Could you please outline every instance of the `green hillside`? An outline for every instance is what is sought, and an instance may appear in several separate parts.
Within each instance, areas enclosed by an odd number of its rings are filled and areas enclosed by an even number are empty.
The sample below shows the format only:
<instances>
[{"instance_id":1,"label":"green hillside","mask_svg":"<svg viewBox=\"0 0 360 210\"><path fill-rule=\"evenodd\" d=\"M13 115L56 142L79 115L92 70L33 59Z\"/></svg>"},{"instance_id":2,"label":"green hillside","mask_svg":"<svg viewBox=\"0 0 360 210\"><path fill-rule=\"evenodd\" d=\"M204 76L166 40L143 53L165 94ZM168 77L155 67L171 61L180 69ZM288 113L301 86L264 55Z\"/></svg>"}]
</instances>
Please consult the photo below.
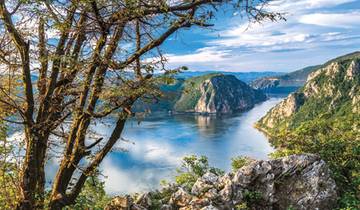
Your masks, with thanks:
<instances>
[{"instance_id":1,"label":"green hillside","mask_svg":"<svg viewBox=\"0 0 360 210\"><path fill-rule=\"evenodd\" d=\"M183 85L183 90L181 97L176 103L174 107L174 110L183 112L188 111L194 111L194 108L196 105L201 96L200 87L200 86L204 81L209 79L213 77L223 75L221 74L215 73L211 73L209 74L200 76L192 77L186 80Z\"/></svg>"},{"instance_id":2,"label":"green hillside","mask_svg":"<svg viewBox=\"0 0 360 210\"><path fill-rule=\"evenodd\" d=\"M277 155L286 155L296 153L315 153L320 155L323 159L329 163L333 171L333 175L337 182L342 196L340 204L345 205L356 206L360 205L359 195L360 183L360 162L358 161L360 156L360 53L357 52L344 56L335 59L325 63L320 69L310 74L308 82L300 89L297 92L290 95L283 101L267 113L256 125L260 129L269 135L273 144L278 150Z\"/></svg>"}]
</instances>

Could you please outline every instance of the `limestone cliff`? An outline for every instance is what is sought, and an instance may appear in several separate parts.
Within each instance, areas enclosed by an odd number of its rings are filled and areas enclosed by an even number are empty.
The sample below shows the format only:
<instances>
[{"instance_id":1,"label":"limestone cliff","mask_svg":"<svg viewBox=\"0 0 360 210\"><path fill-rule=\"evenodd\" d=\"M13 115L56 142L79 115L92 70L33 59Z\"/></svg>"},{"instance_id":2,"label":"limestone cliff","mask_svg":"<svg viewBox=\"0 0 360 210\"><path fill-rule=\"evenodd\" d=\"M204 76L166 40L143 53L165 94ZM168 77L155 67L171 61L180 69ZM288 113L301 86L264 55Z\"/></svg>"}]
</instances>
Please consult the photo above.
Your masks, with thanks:
<instances>
[{"instance_id":1,"label":"limestone cliff","mask_svg":"<svg viewBox=\"0 0 360 210\"><path fill-rule=\"evenodd\" d=\"M184 90L182 95L175 105L175 111L184 112L212 113L210 114L221 113L221 114L228 113L239 112L250 109L257 103L266 100L266 96L261 91L255 90L243 82L239 80L233 75L212 74L204 76L192 78L186 81Z\"/></svg>"},{"instance_id":2,"label":"limestone cliff","mask_svg":"<svg viewBox=\"0 0 360 210\"><path fill-rule=\"evenodd\" d=\"M342 57L331 62L327 62L323 67L309 75L306 83L300 90L295 93L291 94L284 100L268 112L257 124L257 126L271 134L281 130L289 130L297 128L302 124L317 119L321 119L335 122L341 118L349 120L354 120L354 126L359 126L357 120L360 116L360 54L355 55L351 53L351 57ZM360 129L355 127L351 129ZM345 116L349 116L347 119Z\"/></svg>"},{"instance_id":3,"label":"limestone cliff","mask_svg":"<svg viewBox=\"0 0 360 210\"><path fill-rule=\"evenodd\" d=\"M311 209L327 210L336 208L337 194L337 188L335 182L330 175L331 173L325 162L315 155L293 155L285 158L263 161L252 160L249 164L244 166L235 172L226 174L222 176L218 176L210 172L206 173L195 182L191 189L179 185L171 184L158 191L149 192L136 196L123 196L115 197L105 209L109 210L122 209L127 210L144 209L152 209L173 210L177 209L188 210L214 210L249 209L268 210L277 209L281 210L294 209L304 210Z\"/></svg>"}]
</instances>

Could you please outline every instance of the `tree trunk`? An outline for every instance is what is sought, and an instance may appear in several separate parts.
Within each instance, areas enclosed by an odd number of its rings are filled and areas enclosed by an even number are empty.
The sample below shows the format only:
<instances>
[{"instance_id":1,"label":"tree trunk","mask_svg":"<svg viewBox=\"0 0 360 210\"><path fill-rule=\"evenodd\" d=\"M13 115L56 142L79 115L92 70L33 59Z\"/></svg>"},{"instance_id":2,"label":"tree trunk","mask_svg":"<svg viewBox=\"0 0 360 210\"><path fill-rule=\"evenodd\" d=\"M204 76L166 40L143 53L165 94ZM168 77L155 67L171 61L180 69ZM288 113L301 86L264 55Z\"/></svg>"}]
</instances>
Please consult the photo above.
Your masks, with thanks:
<instances>
[{"instance_id":1,"label":"tree trunk","mask_svg":"<svg viewBox=\"0 0 360 210\"><path fill-rule=\"evenodd\" d=\"M48 135L40 135L36 129L25 128L25 136L27 144L26 149L25 159L23 165L20 187L21 187L21 198L17 206L17 210L44 209L44 199L45 177L45 173L44 169L45 165L45 159L47 144Z\"/></svg>"},{"instance_id":2,"label":"tree trunk","mask_svg":"<svg viewBox=\"0 0 360 210\"><path fill-rule=\"evenodd\" d=\"M114 145L120 137L123 131L126 119L119 118L117 122L115 127L110 137L103 148L96 154L94 159L84 170L81 174L76 183L67 194L66 190L69 186L69 182L72 177L74 173L76 168L74 166L80 161L73 153L72 159L68 159L67 161L63 161L58 171L58 173L54 181L53 189L49 205L49 209L54 210L60 210L64 207L75 203L76 199L84 185L87 178L100 164L105 157L111 150ZM80 132L84 132L84 130L80 130ZM79 157L83 157L81 154ZM71 161L77 162L75 163Z\"/></svg>"}]
</instances>

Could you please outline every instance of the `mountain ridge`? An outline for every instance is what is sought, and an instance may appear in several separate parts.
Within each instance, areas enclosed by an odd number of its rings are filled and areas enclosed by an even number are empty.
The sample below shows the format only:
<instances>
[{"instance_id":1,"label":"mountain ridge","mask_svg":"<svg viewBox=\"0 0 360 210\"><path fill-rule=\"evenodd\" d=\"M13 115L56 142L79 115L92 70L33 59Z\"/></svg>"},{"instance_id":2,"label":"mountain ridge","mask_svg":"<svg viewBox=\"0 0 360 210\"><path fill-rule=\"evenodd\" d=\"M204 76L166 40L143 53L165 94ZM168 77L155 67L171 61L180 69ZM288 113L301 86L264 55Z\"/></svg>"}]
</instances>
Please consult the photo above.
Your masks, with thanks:
<instances>
[{"instance_id":1,"label":"mountain ridge","mask_svg":"<svg viewBox=\"0 0 360 210\"><path fill-rule=\"evenodd\" d=\"M266 100L266 96L261 91L253 89L250 86L233 75L225 75L221 73L212 73L185 79L179 78L174 80L173 84L163 84L158 88L162 91L162 96L157 98L157 100L148 102L142 101L138 101L135 105L134 109L137 111L147 109L151 111L166 111L182 113L192 113L215 114L225 114L244 111L250 109L257 103Z\"/></svg>"}]
</instances>

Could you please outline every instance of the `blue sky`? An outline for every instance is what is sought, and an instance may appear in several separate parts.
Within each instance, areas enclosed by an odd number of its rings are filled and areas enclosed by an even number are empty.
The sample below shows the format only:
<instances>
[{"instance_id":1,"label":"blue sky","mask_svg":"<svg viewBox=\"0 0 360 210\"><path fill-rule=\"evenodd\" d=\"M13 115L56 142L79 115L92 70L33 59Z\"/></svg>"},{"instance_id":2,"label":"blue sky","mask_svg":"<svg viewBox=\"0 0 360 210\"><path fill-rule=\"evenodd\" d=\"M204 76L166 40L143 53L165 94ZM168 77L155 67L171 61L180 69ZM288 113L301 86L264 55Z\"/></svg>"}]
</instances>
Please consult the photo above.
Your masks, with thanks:
<instances>
[{"instance_id":1,"label":"blue sky","mask_svg":"<svg viewBox=\"0 0 360 210\"><path fill-rule=\"evenodd\" d=\"M215 27L210 30L206 29L184 30L169 39L162 48L167 55L170 67L188 66L191 71L202 71L211 70L245 72L252 71L292 71L306 66L320 64L332 58L351 52L360 50L360 0L273 0L267 8L271 11L283 12L287 21L273 22L265 22L261 24L249 24L238 15L229 13L219 12L215 21Z\"/></svg>"}]
</instances>

